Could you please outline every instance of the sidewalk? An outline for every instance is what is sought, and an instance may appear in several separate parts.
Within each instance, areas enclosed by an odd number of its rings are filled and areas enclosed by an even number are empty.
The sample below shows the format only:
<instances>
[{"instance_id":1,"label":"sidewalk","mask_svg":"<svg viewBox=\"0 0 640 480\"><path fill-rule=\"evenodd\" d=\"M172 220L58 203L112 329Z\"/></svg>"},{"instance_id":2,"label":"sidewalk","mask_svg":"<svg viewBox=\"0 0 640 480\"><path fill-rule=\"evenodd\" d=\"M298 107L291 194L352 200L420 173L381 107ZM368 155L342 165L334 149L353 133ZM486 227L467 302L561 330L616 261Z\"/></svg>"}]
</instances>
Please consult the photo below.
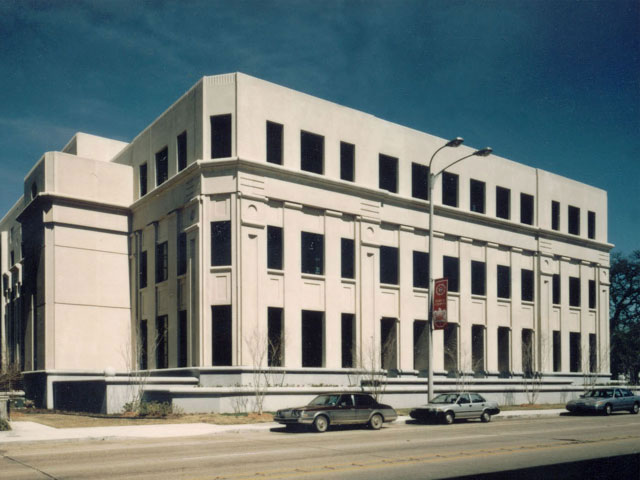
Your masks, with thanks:
<instances>
[{"instance_id":1,"label":"sidewalk","mask_svg":"<svg viewBox=\"0 0 640 480\"><path fill-rule=\"evenodd\" d=\"M282 426L274 422L236 425L218 425L203 423L156 425L127 426L77 428L57 429L34 422L22 421L10 422L12 430L7 432L0 432L0 445L4 443L51 441L58 440L101 440L113 438L160 438L179 437L257 431L267 431L273 428L278 428ZM549 410L522 410L502 412L494 416L494 420L557 416L567 411L563 409L551 409ZM407 416L400 416L396 422L402 424L411 419Z\"/></svg>"}]
</instances>

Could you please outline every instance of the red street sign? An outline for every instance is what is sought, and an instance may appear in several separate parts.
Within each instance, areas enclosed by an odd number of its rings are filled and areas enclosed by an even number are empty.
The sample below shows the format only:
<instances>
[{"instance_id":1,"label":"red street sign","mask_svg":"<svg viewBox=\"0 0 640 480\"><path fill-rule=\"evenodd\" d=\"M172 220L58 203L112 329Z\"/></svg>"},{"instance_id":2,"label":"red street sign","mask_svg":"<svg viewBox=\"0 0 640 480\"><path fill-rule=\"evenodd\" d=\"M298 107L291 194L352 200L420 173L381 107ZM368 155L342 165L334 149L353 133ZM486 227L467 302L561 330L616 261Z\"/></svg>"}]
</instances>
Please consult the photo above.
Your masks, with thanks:
<instances>
[{"instance_id":1,"label":"red street sign","mask_svg":"<svg viewBox=\"0 0 640 480\"><path fill-rule=\"evenodd\" d=\"M434 329L444 329L447 324L447 302L448 280L447 278L442 278L434 281L433 309L432 316Z\"/></svg>"}]
</instances>

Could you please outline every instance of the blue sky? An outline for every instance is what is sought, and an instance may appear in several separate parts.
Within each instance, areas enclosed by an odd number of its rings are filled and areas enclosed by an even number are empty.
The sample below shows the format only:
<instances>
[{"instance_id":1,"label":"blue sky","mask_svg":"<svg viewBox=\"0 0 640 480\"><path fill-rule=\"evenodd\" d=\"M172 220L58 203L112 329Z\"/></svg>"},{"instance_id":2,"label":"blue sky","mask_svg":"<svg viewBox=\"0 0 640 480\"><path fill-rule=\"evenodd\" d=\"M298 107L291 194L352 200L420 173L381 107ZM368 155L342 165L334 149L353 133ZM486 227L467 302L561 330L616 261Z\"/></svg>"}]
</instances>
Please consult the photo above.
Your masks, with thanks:
<instances>
[{"instance_id":1,"label":"blue sky","mask_svg":"<svg viewBox=\"0 0 640 480\"><path fill-rule=\"evenodd\" d=\"M203 75L240 71L446 138L461 136L473 147L492 146L498 155L606 189L609 196L609 240L623 253L640 247L640 1L528 0L466 1L462 0L276 1L44 1L0 0L0 212L6 212L21 194L23 177L45 151L60 150L77 130L129 141Z\"/></svg>"}]
</instances>

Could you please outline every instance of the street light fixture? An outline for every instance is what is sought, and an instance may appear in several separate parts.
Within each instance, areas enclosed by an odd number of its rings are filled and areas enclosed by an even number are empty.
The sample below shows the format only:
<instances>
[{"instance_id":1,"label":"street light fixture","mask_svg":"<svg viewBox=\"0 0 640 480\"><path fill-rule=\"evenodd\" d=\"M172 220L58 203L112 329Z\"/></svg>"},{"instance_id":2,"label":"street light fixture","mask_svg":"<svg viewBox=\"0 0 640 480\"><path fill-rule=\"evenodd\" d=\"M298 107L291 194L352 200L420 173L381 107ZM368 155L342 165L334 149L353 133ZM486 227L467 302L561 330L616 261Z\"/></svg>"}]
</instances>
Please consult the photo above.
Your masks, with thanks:
<instances>
[{"instance_id":1,"label":"street light fixture","mask_svg":"<svg viewBox=\"0 0 640 480\"><path fill-rule=\"evenodd\" d=\"M433 397L433 288L434 284L433 273L433 256L434 208L433 189L436 177L448 168L470 157L476 156L486 157L492 153L492 149L489 147L477 150L452 162L433 174L432 163L434 158L438 152L447 147L458 147L465 141L460 137L456 137L437 149L430 158L428 166L429 171L428 178L429 223L428 256L429 254L428 283L429 287L428 294L428 401L430 402Z\"/></svg>"}]
</instances>

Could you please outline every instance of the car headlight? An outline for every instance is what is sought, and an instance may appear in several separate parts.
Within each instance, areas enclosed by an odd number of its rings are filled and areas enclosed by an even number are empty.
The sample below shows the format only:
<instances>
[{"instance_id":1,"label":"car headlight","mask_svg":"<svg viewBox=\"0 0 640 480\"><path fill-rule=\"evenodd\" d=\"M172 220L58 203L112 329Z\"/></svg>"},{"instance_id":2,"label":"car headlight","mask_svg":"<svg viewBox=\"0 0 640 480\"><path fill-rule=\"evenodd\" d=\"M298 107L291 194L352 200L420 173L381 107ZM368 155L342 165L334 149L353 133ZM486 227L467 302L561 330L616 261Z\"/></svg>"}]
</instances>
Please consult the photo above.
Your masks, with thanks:
<instances>
[{"instance_id":1,"label":"car headlight","mask_svg":"<svg viewBox=\"0 0 640 480\"><path fill-rule=\"evenodd\" d=\"M604 405L605 402L603 401L598 401L594 404L597 406L600 406Z\"/></svg>"}]
</instances>

